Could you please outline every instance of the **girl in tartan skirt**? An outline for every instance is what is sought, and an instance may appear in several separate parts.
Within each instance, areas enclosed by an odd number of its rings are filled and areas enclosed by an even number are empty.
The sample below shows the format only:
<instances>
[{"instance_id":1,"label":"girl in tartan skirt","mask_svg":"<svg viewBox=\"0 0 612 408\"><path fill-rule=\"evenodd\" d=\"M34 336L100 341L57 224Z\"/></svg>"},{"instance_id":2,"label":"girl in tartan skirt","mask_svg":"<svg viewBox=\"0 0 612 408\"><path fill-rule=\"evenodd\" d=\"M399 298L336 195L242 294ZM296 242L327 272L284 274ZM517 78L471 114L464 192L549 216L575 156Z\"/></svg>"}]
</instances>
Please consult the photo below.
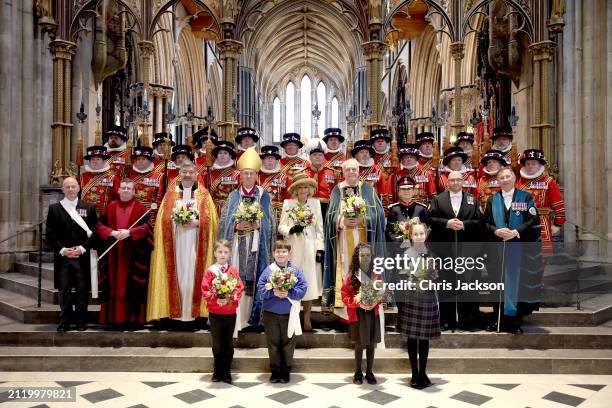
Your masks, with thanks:
<instances>
[{"instance_id":1,"label":"girl in tartan skirt","mask_svg":"<svg viewBox=\"0 0 612 408\"><path fill-rule=\"evenodd\" d=\"M428 227L415 217L409 221L410 225L410 240L412 245L407 252L409 259L416 259L423 258L410 276L403 276L415 284L414 288L406 291L402 301L398 301L398 331L408 336L407 344L412 373L412 377L410 383L411 387L422 389L432 384L427 375L426 370L429 348L429 340L440 336L440 317L437 294L435 290L422 290L419 286L419 281L434 281L437 276L436 271L427 266L428 253L425 243L429 231Z\"/></svg>"}]
</instances>

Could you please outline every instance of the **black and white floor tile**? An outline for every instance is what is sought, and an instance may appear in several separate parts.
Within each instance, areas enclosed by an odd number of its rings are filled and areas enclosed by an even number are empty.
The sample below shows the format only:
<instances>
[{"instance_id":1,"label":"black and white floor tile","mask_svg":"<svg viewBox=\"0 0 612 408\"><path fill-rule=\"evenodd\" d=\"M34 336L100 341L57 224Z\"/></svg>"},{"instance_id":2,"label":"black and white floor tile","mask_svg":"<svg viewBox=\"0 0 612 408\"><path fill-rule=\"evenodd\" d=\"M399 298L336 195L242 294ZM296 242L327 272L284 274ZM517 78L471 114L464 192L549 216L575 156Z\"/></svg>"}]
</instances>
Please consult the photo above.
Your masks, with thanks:
<instances>
[{"instance_id":1,"label":"black and white floor tile","mask_svg":"<svg viewBox=\"0 0 612 408\"><path fill-rule=\"evenodd\" d=\"M541 408L609 408L612 400L612 376L588 375L443 375L429 374L434 386L422 391L409 388L407 375L378 375L379 384L375 386L365 384L360 386L352 384L352 376L345 374L293 374L291 384L268 384L268 374L234 373L234 384L212 383L210 374L146 373L98 373L0 372L0 387L76 387L77 402L51 403L19 402L7 401L6 393L0 395L0 407L98 407L102 408L207 407L221 408L256 407L324 408L331 407L354 408L366 407L413 408L474 408L478 407Z\"/></svg>"}]
</instances>

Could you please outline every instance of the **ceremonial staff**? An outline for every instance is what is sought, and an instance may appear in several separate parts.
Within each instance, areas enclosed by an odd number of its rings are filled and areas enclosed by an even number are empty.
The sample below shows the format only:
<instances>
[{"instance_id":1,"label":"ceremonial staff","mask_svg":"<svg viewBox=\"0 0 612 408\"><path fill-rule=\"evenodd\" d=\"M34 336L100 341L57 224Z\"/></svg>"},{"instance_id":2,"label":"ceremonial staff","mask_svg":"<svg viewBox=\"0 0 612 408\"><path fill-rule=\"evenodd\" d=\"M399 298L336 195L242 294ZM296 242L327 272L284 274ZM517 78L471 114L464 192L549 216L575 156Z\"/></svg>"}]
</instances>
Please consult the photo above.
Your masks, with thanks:
<instances>
[{"instance_id":1,"label":"ceremonial staff","mask_svg":"<svg viewBox=\"0 0 612 408\"><path fill-rule=\"evenodd\" d=\"M80 109L76 116L79 123L79 130L77 139L76 150L76 154L75 163L77 167L77 179L80 183L81 167L84 163L83 160L84 140L83 142L82 130L83 124L87 118L87 114L85 114L83 101L81 101Z\"/></svg>"},{"instance_id":2,"label":"ceremonial staff","mask_svg":"<svg viewBox=\"0 0 612 408\"><path fill-rule=\"evenodd\" d=\"M156 203L152 203L150 208L129 227L128 230L134 227L152 210L153 210L157 209L157 205ZM104 257L116 244L120 242L120 240L117 240L112 244L98 257L98 261Z\"/></svg>"}]
</instances>

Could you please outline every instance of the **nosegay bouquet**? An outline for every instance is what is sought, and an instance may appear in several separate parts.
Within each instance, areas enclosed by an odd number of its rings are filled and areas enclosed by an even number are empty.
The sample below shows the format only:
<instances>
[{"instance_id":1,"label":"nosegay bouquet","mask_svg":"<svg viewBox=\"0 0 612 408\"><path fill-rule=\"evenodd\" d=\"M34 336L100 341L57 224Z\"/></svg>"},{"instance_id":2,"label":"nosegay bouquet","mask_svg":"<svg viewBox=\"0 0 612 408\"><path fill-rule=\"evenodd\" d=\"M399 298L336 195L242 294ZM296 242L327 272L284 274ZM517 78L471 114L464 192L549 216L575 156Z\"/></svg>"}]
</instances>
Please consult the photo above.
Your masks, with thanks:
<instances>
[{"instance_id":1,"label":"nosegay bouquet","mask_svg":"<svg viewBox=\"0 0 612 408\"><path fill-rule=\"evenodd\" d=\"M381 280L377 285L374 284L376 280L369 280L365 282L362 282L359 291L355 297L355 302L359 303L365 306L373 306L375 305L384 298L385 293L382 288L382 284ZM379 289L376 288L378 285Z\"/></svg>"},{"instance_id":2,"label":"nosegay bouquet","mask_svg":"<svg viewBox=\"0 0 612 408\"><path fill-rule=\"evenodd\" d=\"M212 284L211 291L211 295L213 294L219 299L223 299L228 300L231 304L231 302L236 300L235 291L238 285L238 281L235 277L230 274L226 273L220 273L213 279Z\"/></svg>"},{"instance_id":3,"label":"nosegay bouquet","mask_svg":"<svg viewBox=\"0 0 612 408\"><path fill-rule=\"evenodd\" d=\"M360 216L366 216L366 202L362 197L353 195L343 199L343 216L346 218L356 218Z\"/></svg>"},{"instance_id":4,"label":"nosegay bouquet","mask_svg":"<svg viewBox=\"0 0 612 408\"><path fill-rule=\"evenodd\" d=\"M314 215L312 211L308 206L299 203L289 210L288 213L289 219L293 221L294 225L300 226L306 228L315 223Z\"/></svg>"},{"instance_id":5,"label":"nosegay bouquet","mask_svg":"<svg viewBox=\"0 0 612 408\"><path fill-rule=\"evenodd\" d=\"M199 212L194 202L186 202L179 201L175 206L172 211L172 221L176 224L182 226L191 222L199 219Z\"/></svg>"},{"instance_id":6,"label":"nosegay bouquet","mask_svg":"<svg viewBox=\"0 0 612 408\"><path fill-rule=\"evenodd\" d=\"M273 289L284 292L288 291L293 288L298 281L295 268L291 267L286 267L271 271L268 282L266 283L265 287L268 291Z\"/></svg>"},{"instance_id":7,"label":"nosegay bouquet","mask_svg":"<svg viewBox=\"0 0 612 408\"><path fill-rule=\"evenodd\" d=\"M263 218L264 214L258 202L251 202L243 201L240 202L234 215L236 222L240 222L245 221L249 222L254 223Z\"/></svg>"}]
</instances>

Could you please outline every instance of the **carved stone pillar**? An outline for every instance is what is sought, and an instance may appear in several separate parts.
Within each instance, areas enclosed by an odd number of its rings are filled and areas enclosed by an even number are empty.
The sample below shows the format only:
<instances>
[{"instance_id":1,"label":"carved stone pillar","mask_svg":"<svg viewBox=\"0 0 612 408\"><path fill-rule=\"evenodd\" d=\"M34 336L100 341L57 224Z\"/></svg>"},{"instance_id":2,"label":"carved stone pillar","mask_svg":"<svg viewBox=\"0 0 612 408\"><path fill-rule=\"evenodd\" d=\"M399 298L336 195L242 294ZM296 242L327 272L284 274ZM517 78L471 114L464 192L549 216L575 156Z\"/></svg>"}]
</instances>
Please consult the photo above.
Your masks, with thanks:
<instances>
[{"instance_id":1,"label":"carved stone pillar","mask_svg":"<svg viewBox=\"0 0 612 408\"><path fill-rule=\"evenodd\" d=\"M368 132L374 126L384 126L381 109L381 87L383 60L386 47L385 43L378 41L370 41L362 44L364 55L366 61L367 83L367 96L372 112L368 126Z\"/></svg>"},{"instance_id":2,"label":"carved stone pillar","mask_svg":"<svg viewBox=\"0 0 612 408\"><path fill-rule=\"evenodd\" d=\"M454 64L454 115L452 127L456 134L463 129L462 116L461 82L461 66L464 55L465 45L461 42L456 42L449 45Z\"/></svg>"},{"instance_id":3,"label":"carved stone pillar","mask_svg":"<svg viewBox=\"0 0 612 408\"><path fill-rule=\"evenodd\" d=\"M142 80L144 85L144 89L147 90L147 105L149 106L149 110L153 110L154 108L152 101L153 94L149 88L151 67L151 59L155 50L154 42L149 41L142 41L138 43L143 66L142 71ZM143 124L144 133L143 144L145 146L151 146L151 138L149 130L151 124L149 120L146 121L148 122Z\"/></svg>"},{"instance_id":4,"label":"carved stone pillar","mask_svg":"<svg viewBox=\"0 0 612 408\"><path fill-rule=\"evenodd\" d=\"M222 85L221 121L219 123L219 128L221 136L224 140L229 140L233 138L233 135L230 135L232 128L236 129L240 124L236 124L231 112L231 105L234 97L237 80L237 63L243 46L242 42L231 39L224 39L217 43L221 59L223 72Z\"/></svg>"},{"instance_id":5,"label":"carved stone pillar","mask_svg":"<svg viewBox=\"0 0 612 408\"><path fill-rule=\"evenodd\" d=\"M532 132L532 144L541 148L549 159L551 164L556 164L556 157L554 154L552 136L554 125L552 120L550 107L553 103L552 63L555 44L551 41L544 41L530 45L530 49L533 54L533 90L532 113L533 123L531 124Z\"/></svg>"},{"instance_id":6,"label":"carved stone pillar","mask_svg":"<svg viewBox=\"0 0 612 408\"><path fill-rule=\"evenodd\" d=\"M72 124L71 111L72 88L71 84L72 70L72 59L76 51L76 44L63 40L55 40L50 43L49 48L51 52L53 61L53 112L52 133L53 140L52 147L52 168L50 176L50 184L55 185L60 184L63 179L69 175Z\"/></svg>"}]
</instances>

